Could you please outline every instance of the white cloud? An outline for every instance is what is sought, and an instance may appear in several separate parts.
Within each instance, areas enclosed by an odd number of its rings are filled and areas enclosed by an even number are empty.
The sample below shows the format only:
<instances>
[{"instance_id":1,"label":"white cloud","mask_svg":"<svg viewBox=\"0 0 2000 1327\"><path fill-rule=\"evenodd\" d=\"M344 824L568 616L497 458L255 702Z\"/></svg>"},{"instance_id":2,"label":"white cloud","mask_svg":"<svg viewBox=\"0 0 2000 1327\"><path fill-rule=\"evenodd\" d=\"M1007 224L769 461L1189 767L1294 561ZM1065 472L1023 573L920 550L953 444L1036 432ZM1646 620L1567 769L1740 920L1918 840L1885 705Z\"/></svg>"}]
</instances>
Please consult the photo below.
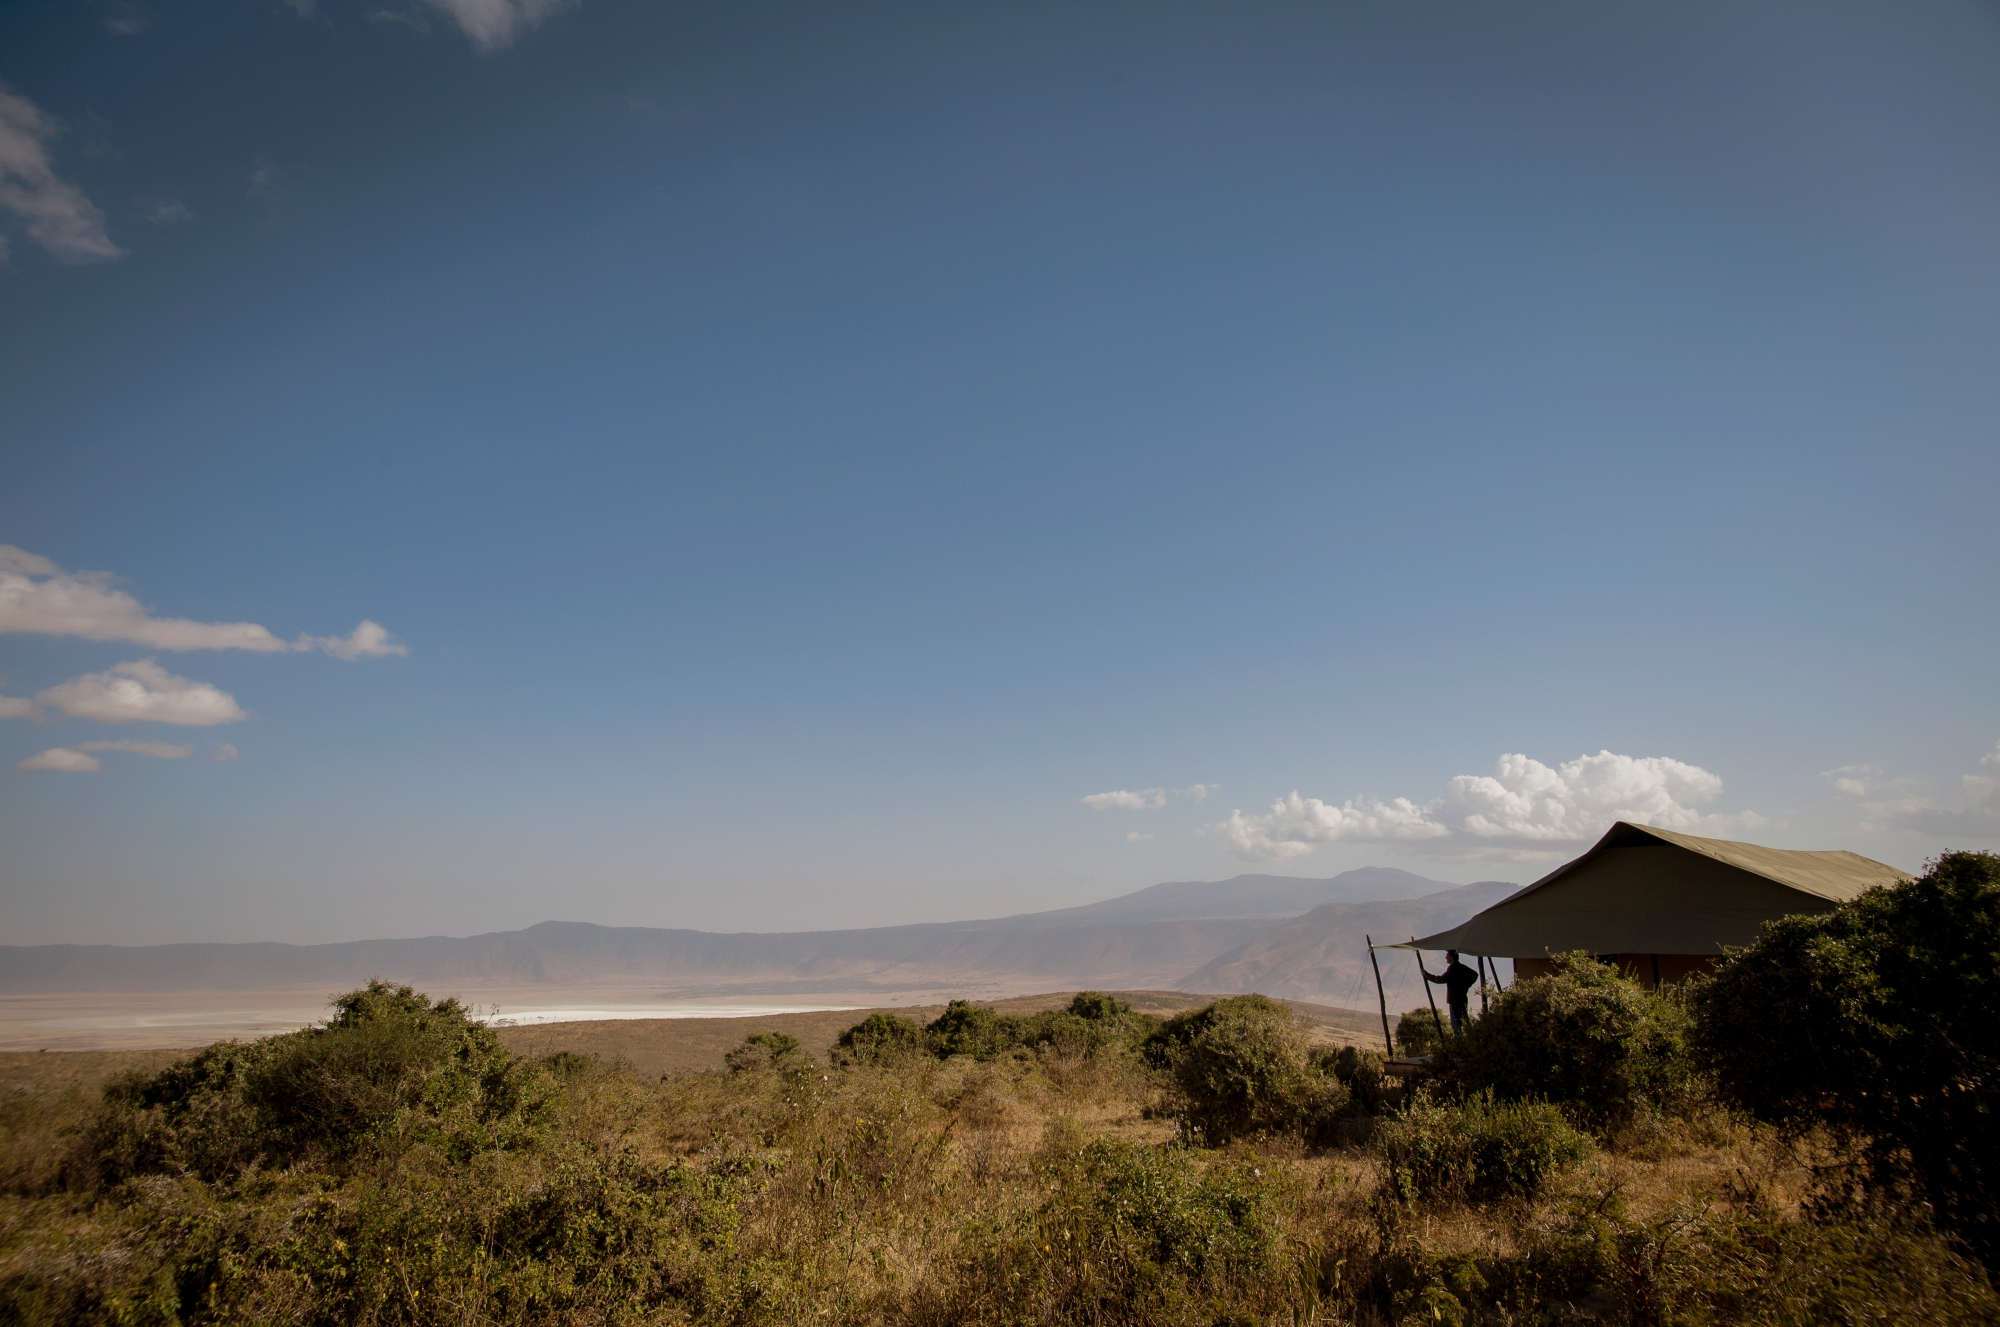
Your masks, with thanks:
<instances>
[{"instance_id":1,"label":"white cloud","mask_svg":"<svg viewBox=\"0 0 2000 1327\"><path fill-rule=\"evenodd\" d=\"M48 749L17 762L16 768L26 771L67 772L73 773L94 772L100 769L100 762L93 757L78 750L62 747Z\"/></svg>"},{"instance_id":2,"label":"white cloud","mask_svg":"<svg viewBox=\"0 0 2000 1327\"><path fill-rule=\"evenodd\" d=\"M1933 836L2000 837L2000 778L1994 774L1968 773L1960 776L1958 805L1950 807L1923 792L1921 781L1909 778L1884 779L1874 770L1876 777L1866 782L1835 777L1835 790L1856 798L1866 798L1861 807L1863 829L1907 832ZM2000 772L2000 742L1979 760L1980 769ZM1874 767L1843 767L1829 775L1842 775L1852 770Z\"/></svg>"},{"instance_id":3,"label":"white cloud","mask_svg":"<svg viewBox=\"0 0 2000 1327\"><path fill-rule=\"evenodd\" d=\"M217 745L213 753L213 759L219 762L224 762L236 760L240 754L237 747L231 743L224 742Z\"/></svg>"},{"instance_id":4,"label":"white cloud","mask_svg":"<svg viewBox=\"0 0 2000 1327\"><path fill-rule=\"evenodd\" d=\"M149 25L149 18L133 4L117 5L103 21L104 31L115 36L135 36L145 31Z\"/></svg>"},{"instance_id":5,"label":"white cloud","mask_svg":"<svg viewBox=\"0 0 2000 1327\"><path fill-rule=\"evenodd\" d=\"M60 574L60 568L48 559L11 545L0 544L0 573L14 573L32 576L51 576Z\"/></svg>"},{"instance_id":6,"label":"white cloud","mask_svg":"<svg viewBox=\"0 0 2000 1327\"><path fill-rule=\"evenodd\" d=\"M394 656L407 656L408 650L402 643L396 642L387 630L373 620L363 620L348 636L311 638L311 644L340 659L350 661L361 659Z\"/></svg>"},{"instance_id":7,"label":"white cloud","mask_svg":"<svg viewBox=\"0 0 2000 1327\"><path fill-rule=\"evenodd\" d=\"M0 718L28 718L37 714L38 709L33 700L23 697L0 696Z\"/></svg>"},{"instance_id":8,"label":"white cloud","mask_svg":"<svg viewBox=\"0 0 2000 1327\"><path fill-rule=\"evenodd\" d=\"M1501 756L1492 775L1460 775L1449 780L1442 794L1426 802L1358 797L1334 804L1294 792L1276 801L1267 813L1248 815L1239 810L1214 827L1238 854L1248 858L1283 859L1304 855L1320 844L1340 840L1434 842L1533 850L1586 841L1599 835L1617 819L1700 833L1736 833L1764 822L1753 813L1715 814L1703 809L1723 791L1720 777L1695 765L1665 757L1632 757L1604 751L1551 767L1519 753Z\"/></svg>"},{"instance_id":9,"label":"white cloud","mask_svg":"<svg viewBox=\"0 0 2000 1327\"><path fill-rule=\"evenodd\" d=\"M1126 843L1136 843L1148 841L1154 838L1153 833L1138 831L1128 831L1124 836Z\"/></svg>"},{"instance_id":10,"label":"white cloud","mask_svg":"<svg viewBox=\"0 0 2000 1327\"><path fill-rule=\"evenodd\" d=\"M8 545L0 545L0 633L70 636L102 641L123 640L168 650L241 649L259 652L283 652L293 647L255 623L205 623L185 619L153 617L134 597L113 587L108 573L66 572L47 559Z\"/></svg>"},{"instance_id":11,"label":"white cloud","mask_svg":"<svg viewBox=\"0 0 2000 1327\"><path fill-rule=\"evenodd\" d=\"M1450 830L1429 817L1427 809L1400 797L1387 802L1355 798L1338 805L1300 795L1296 790L1274 802L1268 814L1247 816L1237 809L1218 828L1239 856L1256 859L1287 859L1311 852L1319 843L1345 839L1379 841L1431 839L1447 836Z\"/></svg>"},{"instance_id":12,"label":"white cloud","mask_svg":"<svg viewBox=\"0 0 2000 1327\"><path fill-rule=\"evenodd\" d=\"M106 672L83 675L42 691L35 699L43 705L75 717L107 722L157 722L185 726L208 726L239 721L247 717L232 696L214 686L170 674L151 659L118 664Z\"/></svg>"},{"instance_id":13,"label":"white cloud","mask_svg":"<svg viewBox=\"0 0 2000 1327\"><path fill-rule=\"evenodd\" d=\"M170 225L188 222L194 219L194 213L184 202L169 199L156 202L149 207L145 218L154 225Z\"/></svg>"},{"instance_id":14,"label":"white cloud","mask_svg":"<svg viewBox=\"0 0 2000 1327\"><path fill-rule=\"evenodd\" d=\"M76 750L87 752L116 751L142 755L162 760L175 760L189 758L194 752L193 746L163 742L129 739L85 741L76 745Z\"/></svg>"},{"instance_id":15,"label":"white cloud","mask_svg":"<svg viewBox=\"0 0 2000 1327\"><path fill-rule=\"evenodd\" d=\"M415 11L405 10L377 9L369 14L369 22L379 24L396 24L406 26L416 32L427 34L430 30L430 25L423 15Z\"/></svg>"},{"instance_id":16,"label":"white cloud","mask_svg":"<svg viewBox=\"0 0 2000 1327\"><path fill-rule=\"evenodd\" d=\"M245 183L245 198L264 210L267 215L276 215L288 199L287 172L267 156L259 152L254 158Z\"/></svg>"},{"instance_id":17,"label":"white cloud","mask_svg":"<svg viewBox=\"0 0 2000 1327\"><path fill-rule=\"evenodd\" d=\"M1631 820L1685 831L1727 831L1761 824L1761 818L1744 814L1717 816L1699 809L1720 796L1724 780L1704 768L1667 757L1630 757L1602 750L1552 768L1519 753L1501 757L1494 776L1457 776L1446 786L1444 818L1454 829L1477 837L1568 842L1597 837L1613 819Z\"/></svg>"},{"instance_id":18,"label":"white cloud","mask_svg":"<svg viewBox=\"0 0 2000 1327\"><path fill-rule=\"evenodd\" d=\"M1081 798L1082 804L1094 810L1140 810L1155 809L1164 806L1167 794L1164 788L1154 787L1135 791L1121 789L1087 795Z\"/></svg>"},{"instance_id":19,"label":"white cloud","mask_svg":"<svg viewBox=\"0 0 2000 1327\"><path fill-rule=\"evenodd\" d=\"M1867 764L1849 764L1820 772L1822 777L1831 780L1835 791L1845 796L1858 798L1865 797L1882 785L1884 773L1879 767Z\"/></svg>"},{"instance_id":20,"label":"white cloud","mask_svg":"<svg viewBox=\"0 0 2000 1327\"><path fill-rule=\"evenodd\" d=\"M1163 786L1154 786L1136 790L1120 789L1087 795L1080 799L1084 805L1094 810L1152 810L1162 808L1171 797L1200 802L1219 788L1219 784L1196 783L1182 788L1169 789Z\"/></svg>"},{"instance_id":21,"label":"white cloud","mask_svg":"<svg viewBox=\"0 0 2000 1327\"><path fill-rule=\"evenodd\" d=\"M547 18L571 6L574 0L426 0L430 5L446 14L455 21L477 49L483 52L496 51L512 43L516 36L538 25Z\"/></svg>"},{"instance_id":22,"label":"white cloud","mask_svg":"<svg viewBox=\"0 0 2000 1327\"><path fill-rule=\"evenodd\" d=\"M154 617L133 595L115 587L108 572L67 572L52 561L10 545L0 545L0 633L64 636L103 641L125 641L170 651L239 649L263 654L319 649L344 660L407 654L407 650L376 622L365 620L346 636L302 637L288 643L260 624L245 622L204 622L187 619Z\"/></svg>"},{"instance_id":23,"label":"white cloud","mask_svg":"<svg viewBox=\"0 0 2000 1327\"><path fill-rule=\"evenodd\" d=\"M123 251L108 237L102 212L77 187L54 173L47 147L60 131L57 123L28 100L0 86L0 208L12 213L24 223L29 237L58 259L74 263L123 257Z\"/></svg>"}]
</instances>

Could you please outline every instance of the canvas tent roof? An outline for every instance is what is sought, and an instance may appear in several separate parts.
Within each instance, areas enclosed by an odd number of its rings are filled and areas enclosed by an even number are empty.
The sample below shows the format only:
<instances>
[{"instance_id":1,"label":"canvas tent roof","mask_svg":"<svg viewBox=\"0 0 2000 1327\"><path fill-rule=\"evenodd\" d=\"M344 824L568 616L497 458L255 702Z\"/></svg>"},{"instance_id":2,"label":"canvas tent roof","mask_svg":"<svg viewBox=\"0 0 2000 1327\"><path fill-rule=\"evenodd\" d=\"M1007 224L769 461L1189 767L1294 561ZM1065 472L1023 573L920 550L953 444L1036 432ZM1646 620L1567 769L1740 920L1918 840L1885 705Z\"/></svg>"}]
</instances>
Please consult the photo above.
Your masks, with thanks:
<instances>
[{"instance_id":1,"label":"canvas tent roof","mask_svg":"<svg viewBox=\"0 0 2000 1327\"><path fill-rule=\"evenodd\" d=\"M1519 958L1577 949L1603 954L1713 955L1754 940L1763 922L1791 913L1824 911L1873 887L1909 878L1900 870L1851 852L1786 850L1693 835L1620 821L1587 852L1456 927L1413 941L1416 948Z\"/></svg>"}]
</instances>

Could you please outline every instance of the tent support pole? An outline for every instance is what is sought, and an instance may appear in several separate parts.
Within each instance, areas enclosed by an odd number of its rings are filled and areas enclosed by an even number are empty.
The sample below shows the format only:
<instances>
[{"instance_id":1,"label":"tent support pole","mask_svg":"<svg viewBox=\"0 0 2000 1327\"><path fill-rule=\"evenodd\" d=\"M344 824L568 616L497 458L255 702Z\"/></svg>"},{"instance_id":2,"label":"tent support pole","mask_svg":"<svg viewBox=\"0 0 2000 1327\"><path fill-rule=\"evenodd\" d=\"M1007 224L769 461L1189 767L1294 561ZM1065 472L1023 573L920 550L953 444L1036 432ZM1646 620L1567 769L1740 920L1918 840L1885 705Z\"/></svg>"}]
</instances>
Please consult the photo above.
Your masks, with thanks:
<instances>
[{"instance_id":1,"label":"tent support pole","mask_svg":"<svg viewBox=\"0 0 2000 1327\"><path fill-rule=\"evenodd\" d=\"M1484 955L1476 956L1479 967L1481 1003L1481 1013L1483 1017L1488 1012L1487 973L1487 961Z\"/></svg>"},{"instance_id":2,"label":"tent support pole","mask_svg":"<svg viewBox=\"0 0 2000 1327\"><path fill-rule=\"evenodd\" d=\"M1365 934L1378 992L1378 1002L1381 1012L1381 1019L1387 1057L1394 1058L1395 1050L1390 1031L1386 1008L1386 999L1372 937Z\"/></svg>"},{"instance_id":3,"label":"tent support pole","mask_svg":"<svg viewBox=\"0 0 2000 1327\"><path fill-rule=\"evenodd\" d=\"M1654 953L1651 957L1652 977L1652 988L1656 993L1660 990L1661 978L1659 955Z\"/></svg>"},{"instance_id":4,"label":"tent support pole","mask_svg":"<svg viewBox=\"0 0 2000 1327\"><path fill-rule=\"evenodd\" d=\"M1438 1013L1428 975L1422 964L1421 951L1414 949L1414 937L1412 936L1413 953L1418 963L1428 1004L1432 1013L1441 1045L1446 1041L1446 1035L1443 1022Z\"/></svg>"}]
</instances>

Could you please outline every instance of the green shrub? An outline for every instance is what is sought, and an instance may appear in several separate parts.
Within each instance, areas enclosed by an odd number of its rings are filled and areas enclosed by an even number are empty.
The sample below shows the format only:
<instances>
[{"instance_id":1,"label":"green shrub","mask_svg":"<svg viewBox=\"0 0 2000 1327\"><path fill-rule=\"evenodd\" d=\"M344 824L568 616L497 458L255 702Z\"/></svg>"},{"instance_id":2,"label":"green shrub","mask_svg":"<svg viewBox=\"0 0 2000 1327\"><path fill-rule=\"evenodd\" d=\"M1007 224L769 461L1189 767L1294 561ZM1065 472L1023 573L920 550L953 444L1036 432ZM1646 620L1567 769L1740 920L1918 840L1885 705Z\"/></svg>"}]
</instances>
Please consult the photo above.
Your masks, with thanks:
<instances>
[{"instance_id":1,"label":"green shrub","mask_svg":"<svg viewBox=\"0 0 2000 1327\"><path fill-rule=\"evenodd\" d=\"M1010 1020L1010 1038L1013 1044L1066 1057L1087 1058L1123 1041L1120 1026L1082 1018L1066 1010L1050 1010Z\"/></svg>"},{"instance_id":2,"label":"green shrub","mask_svg":"<svg viewBox=\"0 0 2000 1327\"><path fill-rule=\"evenodd\" d=\"M1400 1054L1406 1056L1423 1056L1431 1054L1441 1047L1445 1038L1440 1029L1440 1015L1427 1006L1408 1011L1401 1015L1395 1027L1395 1043Z\"/></svg>"},{"instance_id":3,"label":"green shrub","mask_svg":"<svg viewBox=\"0 0 2000 1327\"><path fill-rule=\"evenodd\" d=\"M1067 1008L1068 1013L1082 1019L1098 1022L1120 1020L1128 1017L1134 1013L1131 1005L1107 993L1094 991L1080 991L1073 996Z\"/></svg>"},{"instance_id":4,"label":"green shrub","mask_svg":"<svg viewBox=\"0 0 2000 1327\"><path fill-rule=\"evenodd\" d=\"M1099 992L1079 992L1065 1009L1046 1011L1007 1021L1015 1044L1074 1058L1090 1058L1112 1051L1134 1051L1160 1024L1159 1018L1135 1012L1129 1004Z\"/></svg>"},{"instance_id":5,"label":"green shrub","mask_svg":"<svg viewBox=\"0 0 2000 1327\"><path fill-rule=\"evenodd\" d=\"M546 1070L516 1057L454 1000L434 1002L409 987L374 982L335 1001L335 1015L326 1025L249 1043L219 1043L159 1072L115 1081L107 1090L104 1110L86 1131L69 1168L72 1178L95 1184L153 1171L184 1171L217 1180L258 1162L283 1166L312 1155L338 1162L380 1142L422 1140L462 1157L482 1148L511 1146L534 1137L546 1125L555 1097L554 1079Z\"/></svg>"},{"instance_id":6,"label":"green shrub","mask_svg":"<svg viewBox=\"0 0 2000 1327\"><path fill-rule=\"evenodd\" d=\"M1349 1110L1357 1115L1373 1117L1387 1105L1386 1061L1379 1053L1347 1045L1335 1051L1317 1051L1314 1058L1320 1070L1337 1080L1346 1089Z\"/></svg>"},{"instance_id":7,"label":"green shrub","mask_svg":"<svg viewBox=\"0 0 2000 1327\"><path fill-rule=\"evenodd\" d=\"M615 1059L498 1057L445 1006L383 987L346 1024L379 1026L376 1040L285 1037L216 1048L125 1084L103 1110L117 1139L156 1146L152 1161L87 1192L64 1192L22 1161L92 1109L75 1077L93 1062L23 1055L0 1067L0 1261L0 1323L298 1324L302 1327L527 1327L531 1324L876 1323L920 1327L1216 1327L1263 1323L1984 1323L2000 1321L2000 1304L1984 1274L1913 1213L1815 1207L1798 1219L1789 1174L1758 1187L1772 1133L1729 1119L1711 1147L1690 1131L1657 1169L1619 1160L1639 1216L1626 1213L1619 1183L1549 1182L1562 1157L1544 1108L1430 1100L1374 1124L1422 1204L1543 1188L1534 1205L1434 1217L1387 1185L1371 1193L1289 1143L1223 1151L1139 1145L1113 1137L1161 1085L1124 1055L1061 1066L1106 1088L1079 1125L1051 1067L1022 1052L938 1067L919 1055L824 1078L817 1072L637 1077ZM358 1108L333 1112L299 1136L250 1085L299 1054ZM1314 1049L1310 1070L1347 1088L1350 1111L1383 1082L1380 1057L1362 1050ZM1150 1053L1190 1053L1228 1021L1215 1008L1180 1020ZM1052 1115L1038 1150L1024 1126ZM372 1096L396 1065L395 1092Z\"/></svg>"},{"instance_id":8,"label":"green shrub","mask_svg":"<svg viewBox=\"0 0 2000 1327\"><path fill-rule=\"evenodd\" d=\"M1375 1131L1374 1145L1386 1168L1393 1190L1406 1201L1461 1200L1484 1202L1511 1197L1533 1197L1550 1175L1585 1158L1592 1144L1552 1103L1533 1101L1499 1102L1489 1093L1480 1093L1446 1104L1420 1095L1399 1113L1383 1119Z\"/></svg>"},{"instance_id":9,"label":"green shrub","mask_svg":"<svg viewBox=\"0 0 2000 1327\"><path fill-rule=\"evenodd\" d=\"M925 1028L926 1041L933 1054L942 1059L957 1055L965 1055L980 1060L989 1060L1017 1044L1019 1029L1016 1020L1002 1017L988 1007L963 1000L952 1000L942 1013Z\"/></svg>"},{"instance_id":10,"label":"green shrub","mask_svg":"<svg viewBox=\"0 0 2000 1327\"><path fill-rule=\"evenodd\" d=\"M937 1306L936 1320L1055 1324L1225 1322L1213 1306L1222 1301L1267 1298L1275 1285L1281 1239L1272 1208L1272 1184L1251 1164L1200 1165L1185 1148L1143 1146L1106 1139L1086 1141L1074 1127L1055 1129L1034 1166L1035 1191L1043 1196L1033 1208L983 1238L970 1240L971 1256L951 1286L953 1302Z\"/></svg>"},{"instance_id":11,"label":"green shrub","mask_svg":"<svg viewBox=\"0 0 2000 1327\"><path fill-rule=\"evenodd\" d=\"M570 1084L603 1077L627 1066L617 1062L608 1062L598 1055L567 1050L560 1050L541 1057L538 1064L559 1082Z\"/></svg>"},{"instance_id":12,"label":"green shrub","mask_svg":"<svg viewBox=\"0 0 2000 1327\"><path fill-rule=\"evenodd\" d=\"M925 1030L913 1021L893 1014L877 1012L844 1031L836 1042L835 1059L844 1064L892 1064L925 1050Z\"/></svg>"},{"instance_id":13,"label":"green shrub","mask_svg":"<svg viewBox=\"0 0 2000 1327\"><path fill-rule=\"evenodd\" d=\"M0 1321L55 1324L75 1321L347 1324L740 1319L756 1270L732 1252L740 1205L762 1182L754 1172L642 1163L626 1148L592 1144L560 1108L564 1083L598 1091L605 1070L586 1057L521 1060L451 1001L433 1002L408 988L376 983L341 998L327 1026L243 1044L220 1044L158 1072L117 1081L77 1146L69 1179L96 1192L45 1199L44 1213L79 1244L81 1257L17 1259L19 1245L0 1256Z\"/></svg>"},{"instance_id":14,"label":"green shrub","mask_svg":"<svg viewBox=\"0 0 2000 1327\"><path fill-rule=\"evenodd\" d=\"M794 1036L781 1032L764 1032L751 1035L724 1056L725 1066L734 1074L766 1069L786 1069L802 1067L806 1060L800 1043Z\"/></svg>"},{"instance_id":15,"label":"green shrub","mask_svg":"<svg viewBox=\"0 0 2000 1327\"><path fill-rule=\"evenodd\" d=\"M1646 990L1610 967L1579 953L1554 956L1549 975L1522 981L1490 1000L1488 1011L1440 1051L1435 1064L1444 1080L1469 1091L1488 1089L1501 1100L1541 1099L1563 1103L1584 1120L1599 1127L1621 1121L1644 1104L1678 1102L1692 1091L1687 1012L1678 999Z\"/></svg>"},{"instance_id":16,"label":"green shrub","mask_svg":"<svg viewBox=\"0 0 2000 1327\"><path fill-rule=\"evenodd\" d=\"M987 1006L954 999L938 1017L923 1028L895 1015L876 1013L842 1034L835 1051L841 1063L882 1063L922 1048L941 1060L963 1055L983 1062L1020 1047L1062 1057L1090 1058L1111 1050L1133 1050L1159 1025L1159 1019L1134 1011L1130 1005L1104 993L1085 991L1074 996L1067 1007L1019 1017L1000 1015Z\"/></svg>"},{"instance_id":17,"label":"green shrub","mask_svg":"<svg viewBox=\"0 0 2000 1327\"><path fill-rule=\"evenodd\" d=\"M1228 998L1168 1020L1146 1043L1147 1061L1170 1072L1179 1091L1182 1122L1212 1144L1266 1132L1321 1136L1348 1103L1348 1093L1339 1080L1326 1073L1292 1011L1259 994Z\"/></svg>"},{"instance_id":18,"label":"green shrub","mask_svg":"<svg viewBox=\"0 0 2000 1327\"><path fill-rule=\"evenodd\" d=\"M1723 1096L1760 1116L1800 1130L1826 1124L1864 1140L1875 1186L1913 1183L1943 1224L1965 1236L1991 1267L2000 1264L2000 1025L2000 854L1957 852L1939 857L1917 881L1875 890L1824 914L1788 917L1767 925L1756 944L1731 958L1692 992L1697 1042Z\"/></svg>"},{"instance_id":19,"label":"green shrub","mask_svg":"<svg viewBox=\"0 0 2000 1327\"><path fill-rule=\"evenodd\" d=\"M705 1174L685 1165L652 1166L560 1138L541 1153L486 1153L469 1166L417 1148L337 1182L309 1166L217 1187L161 1178L117 1190L103 1213L133 1232L113 1255L96 1260L60 1259L0 1274L0 1321L59 1324L75 1322L343 1324L424 1325L703 1320L739 1321L755 1270L734 1253L742 1205L757 1185L752 1176Z\"/></svg>"},{"instance_id":20,"label":"green shrub","mask_svg":"<svg viewBox=\"0 0 2000 1327\"><path fill-rule=\"evenodd\" d=\"M1482 1256L1430 1248L1408 1236L1355 1232L1320 1256L1326 1320L1347 1322L1572 1324L1610 1322L1645 1327L1685 1324L1815 1327L1819 1324L1914 1323L1978 1327L2000 1320L2000 1298L1979 1268L1922 1225L1884 1218L1815 1222L1702 1204L1642 1219L1629 1215L1615 1190L1577 1194L1552 1211L1509 1222L1509 1239Z\"/></svg>"}]
</instances>

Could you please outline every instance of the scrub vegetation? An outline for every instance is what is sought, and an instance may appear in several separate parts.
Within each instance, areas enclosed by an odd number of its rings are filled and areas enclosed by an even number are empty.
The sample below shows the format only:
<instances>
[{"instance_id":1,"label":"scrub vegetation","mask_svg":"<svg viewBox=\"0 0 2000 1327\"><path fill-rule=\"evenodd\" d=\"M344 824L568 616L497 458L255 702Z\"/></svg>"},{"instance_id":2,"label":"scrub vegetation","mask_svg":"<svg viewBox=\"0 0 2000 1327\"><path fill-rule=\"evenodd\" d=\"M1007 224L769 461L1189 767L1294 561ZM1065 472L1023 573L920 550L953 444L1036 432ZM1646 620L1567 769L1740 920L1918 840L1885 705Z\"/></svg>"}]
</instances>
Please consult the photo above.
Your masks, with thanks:
<instances>
[{"instance_id":1,"label":"scrub vegetation","mask_svg":"<svg viewBox=\"0 0 2000 1327\"><path fill-rule=\"evenodd\" d=\"M210 1049L87 1089L53 1068L0 1094L0 1319L8 1322L485 1324L548 1323L1216 1324L1993 1322L1989 1171L1964 1112L1992 1108L1993 1044L1975 1017L1924 1004L1970 961L1990 975L2000 859L1955 855L1919 881L1805 926L1788 920L1684 999L1653 994L1579 955L1506 992L1415 1081L1388 1080L1379 1055L1316 1043L1283 1005L1239 996L1162 1021L1094 992L1033 1016L956 1002L929 1023L871 1014L823 1055L783 1034L754 1034L713 1071L654 1078L586 1054L517 1055L455 1004L379 983L344 997L327 1027ZM1774 1083L1755 1067L1808 1033L1821 1038ZM1829 1075L1895 1090L1890 1102L1844 1092Z\"/></svg>"}]
</instances>

